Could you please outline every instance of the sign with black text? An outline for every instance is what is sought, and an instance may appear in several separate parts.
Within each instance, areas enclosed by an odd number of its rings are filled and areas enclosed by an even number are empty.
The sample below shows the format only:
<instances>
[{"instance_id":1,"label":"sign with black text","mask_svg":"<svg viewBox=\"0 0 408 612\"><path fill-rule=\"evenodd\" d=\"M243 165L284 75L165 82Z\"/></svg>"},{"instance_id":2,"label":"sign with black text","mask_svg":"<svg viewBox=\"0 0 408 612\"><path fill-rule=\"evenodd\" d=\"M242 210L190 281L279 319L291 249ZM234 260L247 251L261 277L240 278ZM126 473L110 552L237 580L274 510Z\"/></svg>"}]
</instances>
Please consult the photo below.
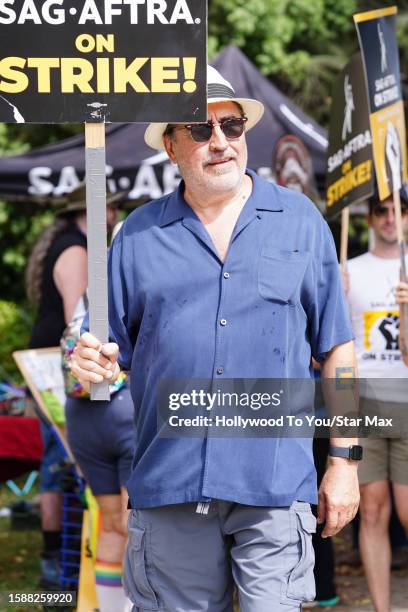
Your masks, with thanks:
<instances>
[{"instance_id":1,"label":"sign with black text","mask_svg":"<svg viewBox=\"0 0 408 612\"><path fill-rule=\"evenodd\" d=\"M201 121L206 119L206 54L207 2L200 0L0 0L0 121L56 123L71 122L178 122Z\"/></svg>"},{"instance_id":2,"label":"sign with black text","mask_svg":"<svg viewBox=\"0 0 408 612\"><path fill-rule=\"evenodd\" d=\"M328 215L333 216L346 206L366 199L371 196L374 190L373 182L374 176L373 169L371 133L366 90L364 80L364 70L360 53L356 53L342 71L336 81L333 94L329 132L329 141L327 167L327 191L326 198Z\"/></svg>"},{"instance_id":3,"label":"sign with black text","mask_svg":"<svg viewBox=\"0 0 408 612\"><path fill-rule=\"evenodd\" d=\"M402 182L407 181L407 158L404 110L401 91L399 57L396 36L396 6L354 15L364 64L370 116L371 133L373 144L373 153L379 196L380 200L384 200L394 192L399 190Z\"/></svg>"}]
</instances>

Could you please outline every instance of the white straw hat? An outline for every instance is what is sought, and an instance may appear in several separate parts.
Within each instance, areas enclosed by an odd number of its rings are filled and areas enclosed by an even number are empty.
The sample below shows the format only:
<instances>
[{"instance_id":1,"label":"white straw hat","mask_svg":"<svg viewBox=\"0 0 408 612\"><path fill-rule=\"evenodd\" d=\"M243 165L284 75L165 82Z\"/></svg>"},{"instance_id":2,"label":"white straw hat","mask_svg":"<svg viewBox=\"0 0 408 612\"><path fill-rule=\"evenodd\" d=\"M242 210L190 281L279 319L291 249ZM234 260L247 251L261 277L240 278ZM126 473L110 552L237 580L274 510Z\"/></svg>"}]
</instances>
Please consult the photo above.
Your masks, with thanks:
<instances>
[{"instance_id":1,"label":"white straw hat","mask_svg":"<svg viewBox=\"0 0 408 612\"><path fill-rule=\"evenodd\" d=\"M261 118L264 112L264 107L262 103L253 99L236 97L235 92L231 84L223 78L219 72L211 66L207 66L207 104L222 102L235 102L240 104L248 120L245 125L246 132L252 128ZM164 149L163 140L163 135L168 124L168 123L150 123L146 130L144 138L146 143L154 149L159 150Z\"/></svg>"}]
</instances>

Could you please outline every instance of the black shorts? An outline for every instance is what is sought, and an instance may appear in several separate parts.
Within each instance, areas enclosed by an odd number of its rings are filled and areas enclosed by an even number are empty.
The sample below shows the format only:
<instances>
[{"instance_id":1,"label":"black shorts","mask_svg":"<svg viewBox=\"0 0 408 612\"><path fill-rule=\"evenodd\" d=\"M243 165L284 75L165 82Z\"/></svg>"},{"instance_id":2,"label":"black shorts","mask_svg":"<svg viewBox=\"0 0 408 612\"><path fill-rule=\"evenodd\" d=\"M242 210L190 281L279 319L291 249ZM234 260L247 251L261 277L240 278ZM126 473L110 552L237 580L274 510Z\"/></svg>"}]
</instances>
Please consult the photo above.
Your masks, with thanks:
<instances>
[{"instance_id":1,"label":"black shorts","mask_svg":"<svg viewBox=\"0 0 408 612\"><path fill-rule=\"evenodd\" d=\"M68 441L71 449L94 495L120 494L120 488L125 486L130 474L134 451L133 424L133 404L128 385L113 395L111 401L92 401L88 399L76 398L68 398L65 406Z\"/></svg>"}]
</instances>

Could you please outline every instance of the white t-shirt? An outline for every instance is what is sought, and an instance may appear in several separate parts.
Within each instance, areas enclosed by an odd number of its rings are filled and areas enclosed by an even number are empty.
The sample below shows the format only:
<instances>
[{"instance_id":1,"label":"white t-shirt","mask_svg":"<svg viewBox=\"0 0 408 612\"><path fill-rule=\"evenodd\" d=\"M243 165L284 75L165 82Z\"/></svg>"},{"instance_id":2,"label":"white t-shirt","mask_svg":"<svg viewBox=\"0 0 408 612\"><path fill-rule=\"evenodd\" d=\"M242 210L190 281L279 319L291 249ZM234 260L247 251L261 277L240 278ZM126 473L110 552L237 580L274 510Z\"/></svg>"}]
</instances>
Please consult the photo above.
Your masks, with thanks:
<instances>
[{"instance_id":1,"label":"white t-shirt","mask_svg":"<svg viewBox=\"0 0 408 612\"><path fill-rule=\"evenodd\" d=\"M400 278L400 259L387 259L375 256L369 252L346 262L350 284L347 297L349 304L352 323L355 336L355 343L359 369L359 377L363 379L360 390L361 396L378 399L382 401L408 402L408 381L397 381L393 379L408 379L408 367L404 365L398 346L399 328L399 308L395 299L394 290ZM406 259L408 267L408 255Z\"/></svg>"}]
</instances>

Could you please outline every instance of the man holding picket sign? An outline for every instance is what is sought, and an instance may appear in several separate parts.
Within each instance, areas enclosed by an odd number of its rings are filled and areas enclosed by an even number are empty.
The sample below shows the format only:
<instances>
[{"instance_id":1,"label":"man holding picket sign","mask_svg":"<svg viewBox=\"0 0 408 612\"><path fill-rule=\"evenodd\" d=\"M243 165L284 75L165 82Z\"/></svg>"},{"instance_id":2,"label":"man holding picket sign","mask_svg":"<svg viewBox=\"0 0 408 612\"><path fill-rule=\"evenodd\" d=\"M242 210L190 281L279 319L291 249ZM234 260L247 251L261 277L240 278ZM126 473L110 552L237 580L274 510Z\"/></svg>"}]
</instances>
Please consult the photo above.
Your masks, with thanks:
<instances>
[{"instance_id":1,"label":"man holding picket sign","mask_svg":"<svg viewBox=\"0 0 408 612\"><path fill-rule=\"evenodd\" d=\"M115 380L121 368L131 371L132 394L135 406L135 459L128 489L130 499L129 540L125 566L125 587L138 612L153 610L204 612L232 611L232 585L237 583L241 612L299 611L303 602L314 598L312 534L316 524L309 505L317 500L311 438L302 437L210 436L184 435L162 436L157 423L157 389L164 378L180 389L180 380L206 381L216 390L228 379L254 379L311 378L311 355L322 364L322 377L354 376L354 353L352 335L330 230L317 209L306 197L264 181L247 168L246 132L262 118L263 106L259 101L237 97L231 85L211 66L207 73L208 122L204 123L151 123L145 133L146 142L155 149L165 149L172 161L178 164L183 180L178 190L137 210L128 217L113 244L109 262L109 307L110 343L104 344L85 331L75 351L74 373L85 384ZM354 439L332 438L330 463L319 491L319 522L325 522L324 537L334 536L356 513L359 500L356 463L362 454Z\"/></svg>"}]
</instances>

